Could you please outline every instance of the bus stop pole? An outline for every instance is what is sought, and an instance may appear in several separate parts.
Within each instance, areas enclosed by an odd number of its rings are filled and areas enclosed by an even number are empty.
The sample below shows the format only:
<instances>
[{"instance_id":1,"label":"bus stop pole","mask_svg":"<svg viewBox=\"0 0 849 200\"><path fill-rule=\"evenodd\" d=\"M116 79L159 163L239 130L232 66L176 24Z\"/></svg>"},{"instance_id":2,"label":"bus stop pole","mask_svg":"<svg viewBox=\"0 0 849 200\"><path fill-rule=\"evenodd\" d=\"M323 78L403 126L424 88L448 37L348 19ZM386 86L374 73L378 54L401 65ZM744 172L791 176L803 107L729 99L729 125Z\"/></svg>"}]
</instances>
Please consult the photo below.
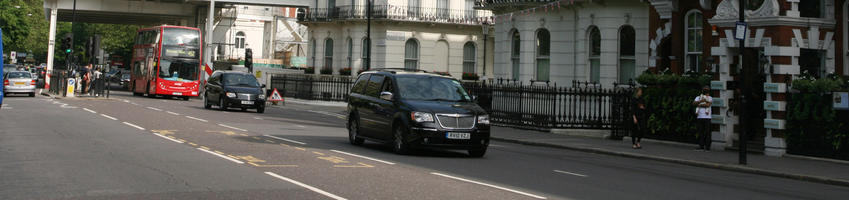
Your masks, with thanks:
<instances>
[{"instance_id":1,"label":"bus stop pole","mask_svg":"<svg viewBox=\"0 0 849 200\"><path fill-rule=\"evenodd\" d=\"M58 8L54 4L54 8L51 8L50 13L49 37L48 45L47 68L45 74L45 81L44 88L49 92L57 92L55 91L50 91L51 72L53 72L54 64L54 59L55 53L54 51L55 47L55 43L57 20Z\"/></svg>"}]
</instances>

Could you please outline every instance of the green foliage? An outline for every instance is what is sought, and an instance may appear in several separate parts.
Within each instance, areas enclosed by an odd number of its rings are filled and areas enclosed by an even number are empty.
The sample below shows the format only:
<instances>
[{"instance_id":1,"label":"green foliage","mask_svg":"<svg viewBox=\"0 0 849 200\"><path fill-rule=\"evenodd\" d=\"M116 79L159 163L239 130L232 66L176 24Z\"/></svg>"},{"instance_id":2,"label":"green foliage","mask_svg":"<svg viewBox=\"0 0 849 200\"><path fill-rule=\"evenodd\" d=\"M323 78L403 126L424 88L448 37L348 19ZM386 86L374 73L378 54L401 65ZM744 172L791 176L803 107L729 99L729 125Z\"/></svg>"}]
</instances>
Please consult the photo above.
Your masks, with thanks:
<instances>
[{"instance_id":1,"label":"green foliage","mask_svg":"<svg viewBox=\"0 0 849 200\"><path fill-rule=\"evenodd\" d=\"M710 83L711 75L693 73L684 75L679 75L666 71L660 74L656 74L646 71L637 78L637 82L644 86L643 97L646 103L649 114L647 125L650 131L645 137L660 139L694 143L697 137L696 120L694 112L695 107L692 104L692 99L699 94L700 88Z\"/></svg>"},{"instance_id":2,"label":"green foliage","mask_svg":"<svg viewBox=\"0 0 849 200\"><path fill-rule=\"evenodd\" d=\"M832 91L846 91L849 85L840 76L832 76L825 78L815 79L809 76L805 76L792 82L792 89L799 92L790 94L787 117L787 129L786 136L789 153L837 158L842 159L849 159L849 121L845 120L849 117L848 111L835 111L832 107Z\"/></svg>"}]
</instances>

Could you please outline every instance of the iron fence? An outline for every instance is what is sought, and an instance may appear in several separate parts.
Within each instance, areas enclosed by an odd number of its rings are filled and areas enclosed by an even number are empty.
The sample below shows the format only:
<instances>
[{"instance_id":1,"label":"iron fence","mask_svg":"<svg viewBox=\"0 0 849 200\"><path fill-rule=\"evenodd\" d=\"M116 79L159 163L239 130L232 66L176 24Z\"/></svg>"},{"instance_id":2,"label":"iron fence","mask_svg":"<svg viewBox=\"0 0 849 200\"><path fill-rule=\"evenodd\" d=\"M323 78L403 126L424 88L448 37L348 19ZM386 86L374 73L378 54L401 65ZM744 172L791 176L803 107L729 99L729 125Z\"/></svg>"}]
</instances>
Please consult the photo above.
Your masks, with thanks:
<instances>
[{"instance_id":1,"label":"iron fence","mask_svg":"<svg viewBox=\"0 0 849 200\"><path fill-rule=\"evenodd\" d=\"M283 97L291 97L310 100L339 101L347 101L350 88L354 80L351 76L310 75L306 74L282 74L272 76L271 81L271 88L277 89Z\"/></svg>"},{"instance_id":2,"label":"iron fence","mask_svg":"<svg viewBox=\"0 0 849 200\"><path fill-rule=\"evenodd\" d=\"M51 93L55 95L67 96L66 95L67 81L70 76L66 70L53 70L50 75L49 88L48 88Z\"/></svg>"}]
</instances>

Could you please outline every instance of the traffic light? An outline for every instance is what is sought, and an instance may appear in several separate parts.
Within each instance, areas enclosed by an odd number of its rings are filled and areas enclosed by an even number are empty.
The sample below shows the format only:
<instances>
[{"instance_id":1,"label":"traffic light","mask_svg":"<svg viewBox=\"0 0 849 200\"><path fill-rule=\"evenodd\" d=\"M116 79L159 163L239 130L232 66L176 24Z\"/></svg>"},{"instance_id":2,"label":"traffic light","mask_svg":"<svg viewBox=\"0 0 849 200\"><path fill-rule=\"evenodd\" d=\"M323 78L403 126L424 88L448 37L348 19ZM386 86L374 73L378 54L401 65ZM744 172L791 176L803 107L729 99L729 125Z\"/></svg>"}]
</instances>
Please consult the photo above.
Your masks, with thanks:
<instances>
[{"instance_id":1,"label":"traffic light","mask_svg":"<svg viewBox=\"0 0 849 200\"><path fill-rule=\"evenodd\" d=\"M245 66L248 70L249 72L253 72L252 65L252 50L248 48L248 49L245 50Z\"/></svg>"},{"instance_id":2,"label":"traffic light","mask_svg":"<svg viewBox=\"0 0 849 200\"><path fill-rule=\"evenodd\" d=\"M61 39L61 49L66 53L71 53L72 43L73 34L66 34L66 36Z\"/></svg>"}]
</instances>

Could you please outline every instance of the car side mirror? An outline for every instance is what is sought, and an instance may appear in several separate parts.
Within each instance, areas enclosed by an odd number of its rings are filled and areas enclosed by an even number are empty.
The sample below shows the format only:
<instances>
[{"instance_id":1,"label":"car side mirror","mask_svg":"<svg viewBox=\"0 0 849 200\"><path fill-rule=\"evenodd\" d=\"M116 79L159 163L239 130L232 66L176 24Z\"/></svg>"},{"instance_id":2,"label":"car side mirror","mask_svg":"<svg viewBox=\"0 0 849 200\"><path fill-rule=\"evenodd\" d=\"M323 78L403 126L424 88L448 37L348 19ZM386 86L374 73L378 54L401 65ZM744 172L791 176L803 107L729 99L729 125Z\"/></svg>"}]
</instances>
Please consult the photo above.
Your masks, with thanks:
<instances>
[{"instance_id":1,"label":"car side mirror","mask_svg":"<svg viewBox=\"0 0 849 200\"><path fill-rule=\"evenodd\" d=\"M393 94L390 92L389 92L383 91L385 92L381 92L379 98L380 96L380 99L386 100L388 101L392 101L393 98Z\"/></svg>"}]
</instances>

